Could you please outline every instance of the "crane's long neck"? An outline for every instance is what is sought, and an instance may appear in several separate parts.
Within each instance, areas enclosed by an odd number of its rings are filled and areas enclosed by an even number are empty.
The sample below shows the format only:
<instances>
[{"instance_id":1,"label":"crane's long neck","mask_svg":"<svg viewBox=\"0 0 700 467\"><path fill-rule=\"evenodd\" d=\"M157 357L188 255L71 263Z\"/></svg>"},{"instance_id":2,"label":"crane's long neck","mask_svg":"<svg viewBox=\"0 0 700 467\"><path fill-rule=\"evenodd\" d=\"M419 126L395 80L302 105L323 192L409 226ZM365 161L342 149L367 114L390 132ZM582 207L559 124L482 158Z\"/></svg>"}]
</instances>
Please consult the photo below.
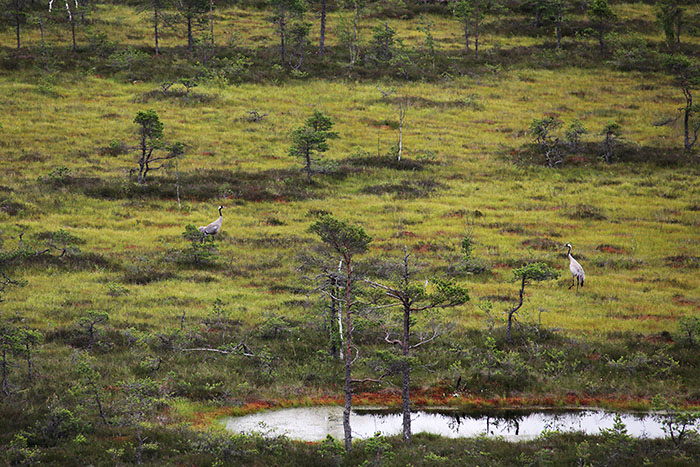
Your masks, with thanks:
<instances>
[{"instance_id":1,"label":"crane's long neck","mask_svg":"<svg viewBox=\"0 0 700 467\"><path fill-rule=\"evenodd\" d=\"M222 218L222 207L219 207L219 214L220 216L218 217Z\"/></svg>"},{"instance_id":2,"label":"crane's long neck","mask_svg":"<svg viewBox=\"0 0 700 467\"><path fill-rule=\"evenodd\" d=\"M567 256L568 254L569 259L572 259L572 255L571 254L572 247L570 246L568 246L568 251Z\"/></svg>"}]
</instances>

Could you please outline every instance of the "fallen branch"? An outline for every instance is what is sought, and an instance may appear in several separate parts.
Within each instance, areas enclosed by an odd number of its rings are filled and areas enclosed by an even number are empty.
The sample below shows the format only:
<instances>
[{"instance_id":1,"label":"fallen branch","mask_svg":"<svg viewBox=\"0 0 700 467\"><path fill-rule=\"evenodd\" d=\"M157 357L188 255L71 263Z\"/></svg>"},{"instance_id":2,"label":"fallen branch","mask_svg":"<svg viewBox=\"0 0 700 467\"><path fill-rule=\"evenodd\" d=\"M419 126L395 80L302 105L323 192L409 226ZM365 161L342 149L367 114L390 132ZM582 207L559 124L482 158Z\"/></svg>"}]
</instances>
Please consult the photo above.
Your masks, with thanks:
<instances>
[{"instance_id":1,"label":"fallen branch","mask_svg":"<svg viewBox=\"0 0 700 467\"><path fill-rule=\"evenodd\" d=\"M231 350L227 350L212 348L198 348L182 349L182 352L199 351L205 351L218 353L225 354L231 354L238 353L237 350L242 350L241 355L248 357L257 357L244 343L240 343Z\"/></svg>"}]
</instances>

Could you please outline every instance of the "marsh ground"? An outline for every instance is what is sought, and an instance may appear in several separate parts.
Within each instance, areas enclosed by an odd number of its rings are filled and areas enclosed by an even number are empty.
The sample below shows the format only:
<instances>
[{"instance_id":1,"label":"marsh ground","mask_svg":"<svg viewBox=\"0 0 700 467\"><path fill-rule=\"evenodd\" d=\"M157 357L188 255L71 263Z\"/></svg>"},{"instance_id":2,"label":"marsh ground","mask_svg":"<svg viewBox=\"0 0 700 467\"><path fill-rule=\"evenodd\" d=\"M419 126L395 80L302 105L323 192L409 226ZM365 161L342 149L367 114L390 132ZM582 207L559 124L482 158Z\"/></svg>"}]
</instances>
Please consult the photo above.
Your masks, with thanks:
<instances>
[{"instance_id":1,"label":"marsh ground","mask_svg":"<svg viewBox=\"0 0 700 467\"><path fill-rule=\"evenodd\" d=\"M420 51L424 38L416 29L417 20L432 20L440 55L425 81L400 80L393 71L349 70L332 31L341 13L330 15L328 68L315 57L306 75L266 69L274 55L274 35L265 10L228 8L217 14L217 40L231 56L249 52L254 62L237 85L205 78L191 92L158 90L162 78L178 74L170 59L183 56L180 33L165 31L163 56L140 58L137 69L114 68L109 60L95 60L90 38L101 31L120 44L148 50L148 18L124 6L99 5L90 27L79 29L79 43L88 44L75 55L67 51L66 32L57 26L47 36L58 62L44 63L34 29L27 35L25 55L12 51L10 31L0 36L5 67L0 75L0 216L6 272L27 285L8 289L2 297L2 318L39 330L45 338L36 349L37 380L26 382L18 353L10 373L13 395L3 399L2 443L11 443L18 424L48 457L87 448L57 440L53 447L36 432L62 406L83 417L69 437L133 437L129 430L95 429L94 412L74 390L76 356L89 344L80 320L92 311L108 312L92 351L105 399L118 406L118 382L148 376L171 400L159 442L166 447L172 426L216 407L277 400L308 401L339 396L340 364L326 357L322 303L300 271L300 253L319 242L307 229L322 212L362 225L373 240L364 261L371 265L401 255L404 247L425 266L420 279L450 276L470 289L471 302L439 315L447 334L419 355L414 386L425 402L467 404L478 398L562 403L621 403L648 408L656 394L685 405L698 402L698 360L683 324L700 311L700 172L697 155L682 152L680 127L653 125L676 111L684 95L661 70L632 71L619 67L619 55L597 58L594 40L566 37L562 53L552 49L548 34L509 34L503 19L492 18L483 37L483 59L475 60L461 50L459 25L447 16L423 13L413 19L390 19L406 46ZM145 188L135 185L136 111L156 109L164 125L165 140L186 143L185 156L153 174ZM559 169L545 168L531 146L527 129L533 119L555 114L567 124L577 119L589 129L579 149L570 151ZM337 132L311 185L306 185L298 160L288 156L290 133L317 108L332 117ZM512 269L533 261L544 261L560 271L560 278L528 287L514 345L504 341L502 313L518 299ZM187 224L204 225L215 218L218 204L226 206L212 264L191 264L182 234ZM649 5L624 3L615 7L627 26L617 40L646 41L648 48L661 47ZM623 128L618 162L602 163L601 129L613 119ZM181 352L182 347L228 345L246 342L257 358ZM566 242L587 272L585 288L570 291ZM403 131L404 162L394 162L392 152L398 133L398 101L404 97L410 103ZM460 257L460 243L469 235L485 273L468 273ZM357 329L368 358L383 348L371 323ZM70 234L68 253L60 257L53 234L62 230ZM415 52L411 77L432 62ZM391 403L392 387L368 385L361 390L382 393ZM370 357L357 371L370 377L375 370ZM695 54L697 37L690 34L683 47ZM366 37L377 18L362 19ZM259 122L249 119L252 110L267 115ZM21 234L26 253L16 257Z\"/></svg>"}]
</instances>

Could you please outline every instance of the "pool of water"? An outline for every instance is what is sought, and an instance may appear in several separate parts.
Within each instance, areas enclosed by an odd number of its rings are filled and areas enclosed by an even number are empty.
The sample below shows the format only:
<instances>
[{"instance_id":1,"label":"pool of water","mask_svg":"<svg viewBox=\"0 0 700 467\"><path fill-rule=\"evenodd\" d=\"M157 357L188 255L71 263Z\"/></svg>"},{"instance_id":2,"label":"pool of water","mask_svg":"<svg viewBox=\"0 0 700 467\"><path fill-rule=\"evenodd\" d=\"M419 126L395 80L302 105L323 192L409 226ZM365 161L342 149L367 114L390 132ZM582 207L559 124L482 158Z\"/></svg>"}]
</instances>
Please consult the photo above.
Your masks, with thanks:
<instances>
[{"instance_id":1,"label":"pool of water","mask_svg":"<svg viewBox=\"0 0 700 467\"><path fill-rule=\"evenodd\" d=\"M533 439L546 430L575 431L598 435L601 429L613 427L615 413L596 409L592 410L548 411L520 411L508 410L478 414L446 411L417 411L412 414L412 433L426 432L448 437L500 436L512 441ZM234 433L260 432L268 436L285 435L292 439L307 441L319 441L330 435L338 439L343 439L342 414L343 408L338 406L323 406L272 410L239 417L229 417L222 420L228 430ZM388 436L402 434L402 415L384 410L355 408L350 416L353 435L356 439L366 439L378 432ZM619 413L629 435L636 437L661 438L665 436L660 422L651 413Z\"/></svg>"}]
</instances>

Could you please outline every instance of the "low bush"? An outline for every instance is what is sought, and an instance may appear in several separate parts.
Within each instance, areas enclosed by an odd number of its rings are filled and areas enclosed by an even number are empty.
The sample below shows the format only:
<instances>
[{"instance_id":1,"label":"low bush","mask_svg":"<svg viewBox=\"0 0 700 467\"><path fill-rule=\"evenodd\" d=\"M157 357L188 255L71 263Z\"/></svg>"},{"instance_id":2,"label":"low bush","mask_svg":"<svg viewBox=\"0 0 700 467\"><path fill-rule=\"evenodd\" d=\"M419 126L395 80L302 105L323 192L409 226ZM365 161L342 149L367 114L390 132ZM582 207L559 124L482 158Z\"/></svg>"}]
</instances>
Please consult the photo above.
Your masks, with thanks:
<instances>
[{"instance_id":1,"label":"low bush","mask_svg":"<svg viewBox=\"0 0 700 467\"><path fill-rule=\"evenodd\" d=\"M441 183L429 179L419 180L412 180L408 179L400 183L390 183L368 186L362 189L362 193L377 195L383 195L388 194L400 199L406 199L426 197L431 196L434 192L443 187Z\"/></svg>"}]
</instances>

